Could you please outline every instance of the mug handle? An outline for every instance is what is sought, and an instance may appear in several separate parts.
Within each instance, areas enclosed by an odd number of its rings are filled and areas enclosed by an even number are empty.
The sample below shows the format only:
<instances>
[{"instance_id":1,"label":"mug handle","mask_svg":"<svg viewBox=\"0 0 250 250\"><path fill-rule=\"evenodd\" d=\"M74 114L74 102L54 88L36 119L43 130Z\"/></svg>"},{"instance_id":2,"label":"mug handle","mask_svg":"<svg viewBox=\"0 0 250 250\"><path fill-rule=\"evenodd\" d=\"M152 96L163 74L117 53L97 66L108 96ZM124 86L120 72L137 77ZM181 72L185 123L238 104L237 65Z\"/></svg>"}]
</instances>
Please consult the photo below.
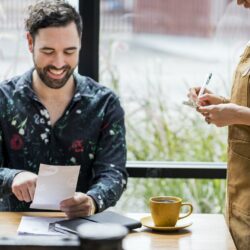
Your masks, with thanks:
<instances>
[{"instance_id":1,"label":"mug handle","mask_svg":"<svg viewBox=\"0 0 250 250\"><path fill-rule=\"evenodd\" d=\"M191 203L183 203L182 202L181 207L184 206L189 206L189 211L185 214L183 216L179 216L179 219L182 219L188 217L193 211L193 207Z\"/></svg>"}]
</instances>

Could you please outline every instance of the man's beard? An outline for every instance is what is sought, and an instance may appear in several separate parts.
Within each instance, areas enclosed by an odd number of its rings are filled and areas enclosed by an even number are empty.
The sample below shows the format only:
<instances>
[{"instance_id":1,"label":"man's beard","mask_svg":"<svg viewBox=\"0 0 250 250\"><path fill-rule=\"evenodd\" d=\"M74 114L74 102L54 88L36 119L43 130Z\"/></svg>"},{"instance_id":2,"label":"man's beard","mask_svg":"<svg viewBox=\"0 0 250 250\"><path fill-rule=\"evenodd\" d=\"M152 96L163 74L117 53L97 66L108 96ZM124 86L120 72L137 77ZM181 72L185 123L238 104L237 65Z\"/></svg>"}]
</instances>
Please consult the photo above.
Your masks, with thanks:
<instances>
[{"instance_id":1,"label":"man's beard","mask_svg":"<svg viewBox=\"0 0 250 250\"><path fill-rule=\"evenodd\" d=\"M75 68L72 68L68 65L66 65L59 69L52 65L49 65L43 68L39 68L35 63L35 68L39 77L46 86L50 88L57 89L62 88L67 82L70 77L73 73ZM62 70L66 73L64 77L60 79L54 79L50 77L49 78L48 71L51 69L58 70Z\"/></svg>"}]
</instances>

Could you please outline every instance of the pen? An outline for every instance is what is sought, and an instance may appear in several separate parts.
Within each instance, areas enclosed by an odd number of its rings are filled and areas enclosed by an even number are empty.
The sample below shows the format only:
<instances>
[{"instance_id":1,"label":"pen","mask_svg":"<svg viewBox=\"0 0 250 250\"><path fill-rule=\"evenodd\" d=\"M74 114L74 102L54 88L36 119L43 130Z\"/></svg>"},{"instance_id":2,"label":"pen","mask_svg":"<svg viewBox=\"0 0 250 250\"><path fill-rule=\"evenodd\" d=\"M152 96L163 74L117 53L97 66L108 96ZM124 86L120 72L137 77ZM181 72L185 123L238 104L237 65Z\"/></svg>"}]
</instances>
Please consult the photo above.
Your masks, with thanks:
<instances>
[{"instance_id":1,"label":"pen","mask_svg":"<svg viewBox=\"0 0 250 250\"><path fill-rule=\"evenodd\" d=\"M207 80L206 81L202 86L200 90L197 98L199 98L202 94L203 96L206 87L209 83L211 79L212 75L212 73L210 73Z\"/></svg>"}]
</instances>

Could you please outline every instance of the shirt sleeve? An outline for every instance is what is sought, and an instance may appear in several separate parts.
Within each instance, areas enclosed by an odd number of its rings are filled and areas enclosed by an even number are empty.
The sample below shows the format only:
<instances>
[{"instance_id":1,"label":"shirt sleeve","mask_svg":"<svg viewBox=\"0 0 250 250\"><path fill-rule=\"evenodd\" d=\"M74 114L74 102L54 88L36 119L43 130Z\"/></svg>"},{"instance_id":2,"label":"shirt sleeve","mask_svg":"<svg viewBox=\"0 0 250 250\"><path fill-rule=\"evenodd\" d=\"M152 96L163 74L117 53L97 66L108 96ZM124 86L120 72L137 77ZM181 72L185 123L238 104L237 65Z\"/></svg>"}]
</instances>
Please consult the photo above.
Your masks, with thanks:
<instances>
[{"instance_id":1,"label":"shirt sleeve","mask_svg":"<svg viewBox=\"0 0 250 250\"><path fill-rule=\"evenodd\" d=\"M126 169L126 144L125 135L124 112L117 97L113 97L106 109L101 130L100 137L93 166L94 177L93 184L87 194L91 196L95 200L97 207L97 212L100 212L111 206L114 206L120 197L126 187L128 175Z\"/></svg>"},{"instance_id":2,"label":"shirt sleeve","mask_svg":"<svg viewBox=\"0 0 250 250\"><path fill-rule=\"evenodd\" d=\"M19 173L23 171L24 170L19 170L7 168L3 167L4 158L3 147L2 133L2 129L0 127L0 198L4 197L3 196L11 194L12 192L11 188L14 177Z\"/></svg>"}]
</instances>

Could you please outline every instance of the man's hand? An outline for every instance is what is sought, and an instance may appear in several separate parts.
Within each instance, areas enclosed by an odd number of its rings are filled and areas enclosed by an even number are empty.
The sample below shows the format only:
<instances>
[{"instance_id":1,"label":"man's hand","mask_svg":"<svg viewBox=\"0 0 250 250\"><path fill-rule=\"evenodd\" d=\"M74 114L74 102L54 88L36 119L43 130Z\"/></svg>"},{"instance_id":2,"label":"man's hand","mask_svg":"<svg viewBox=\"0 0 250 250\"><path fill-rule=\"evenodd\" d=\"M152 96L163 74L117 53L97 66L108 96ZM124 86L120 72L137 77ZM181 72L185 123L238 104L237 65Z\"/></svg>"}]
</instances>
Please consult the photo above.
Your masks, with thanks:
<instances>
[{"instance_id":1,"label":"man's hand","mask_svg":"<svg viewBox=\"0 0 250 250\"><path fill-rule=\"evenodd\" d=\"M64 200L60 203L60 209L66 214L68 218L74 218L78 217L87 216L94 214L96 209L94 200L89 196L85 194L80 192L76 192L74 196L71 198Z\"/></svg>"},{"instance_id":2,"label":"man's hand","mask_svg":"<svg viewBox=\"0 0 250 250\"><path fill-rule=\"evenodd\" d=\"M211 123L216 125L217 127L221 127L239 123L238 115L240 107L241 106L239 106L235 104L230 103L226 104L212 105L201 107L199 107L198 110L205 118L206 122L209 124Z\"/></svg>"},{"instance_id":3,"label":"man's hand","mask_svg":"<svg viewBox=\"0 0 250 250\"><path fill-rule=\"evenodd\" d=\"M31 172L26 171L18 174L14 177L12 184L12 191L17 198L17 199L21 201L30 202L33 200L36 186L37 176L37 175Z\"/></svg>"}]
</instances>

